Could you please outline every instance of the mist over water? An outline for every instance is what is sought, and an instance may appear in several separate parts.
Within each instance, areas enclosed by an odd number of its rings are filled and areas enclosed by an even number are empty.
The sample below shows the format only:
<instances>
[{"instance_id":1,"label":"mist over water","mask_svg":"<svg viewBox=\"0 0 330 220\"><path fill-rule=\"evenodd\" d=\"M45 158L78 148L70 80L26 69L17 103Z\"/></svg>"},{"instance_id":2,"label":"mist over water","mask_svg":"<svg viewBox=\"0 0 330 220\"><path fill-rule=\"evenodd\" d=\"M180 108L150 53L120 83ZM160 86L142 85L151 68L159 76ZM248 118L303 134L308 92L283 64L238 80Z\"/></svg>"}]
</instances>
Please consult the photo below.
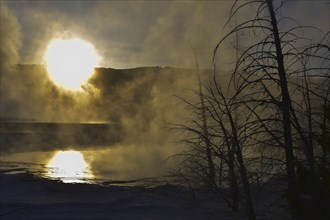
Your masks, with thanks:
<instances>
[{"instance_id":1,"label":"mist over water","mask_svg":"<svg viewBox=\"0 0 330 220\"><path fill-rule=\"evenodd\" d=\"M174 143L176 134L171 133L167 127L167 122L179 123L188 116L180 100L174 96L188 97L193 95L188 89L198 87L194 69L165 68L157 67L120 70L113 69L97 68L93 75L83 87L81 92L73 92L64 90L56 86L48 77L45 67L41 65L26 65L18 64L20 59L19 52L21 45L20 25L14 15L6 5L2 4L1 18L2 22L1 33L1 103L0 107L1 125L1 160L8 159L22 158L38 163L46 164L50 156L37 156L32 154L14 157L15 153L44 152L53 152L59 150L71 150L88 151L85 156L92 168L103 173L107 173L119 178L134 178L158 175L164 172L166 166L163 162L170 156L182 150L182 146Z\"/></svg>"},{"instance_id":2,"label":"mist over water","mask_svg":"<svg viewBox=\"0 0 330 220\"><path fill-rule=\"evenodd\" d=\"M91 168L102 175L111 176L115 179L130 179L162 175L172 166L171 162L164 162L167 158L183 150L183 146L175 143L176 134L170 131L168 123L179 123L184 121L189 114L182 102L175 95L193 100L196 98L189 89L196 87L197 83L196 75L194 70L185 69L156 67L121 70L98 68L91 79L83 87L83 92L75 93L62 90L53 85L46 77L46 71L44 67L37 65L16 65L14 69L22 81L30 83L23 84L18 91L7 90L6 93L13 92L15 100L19 106L15 113L6 110L11 99L2 99L1 148L1 160L15 160L15 153L38 152L53 152L59 150L75 150L82 151L86 161L90 164ZM41 157L28 161L45 163L46 159ZM23 95L32 89L28 96ZM22 157L27 159L33 154ZM211 74L205 71L204 75ZM11 89L15 87L7 87Z\"/></svg>"}]
</instances>

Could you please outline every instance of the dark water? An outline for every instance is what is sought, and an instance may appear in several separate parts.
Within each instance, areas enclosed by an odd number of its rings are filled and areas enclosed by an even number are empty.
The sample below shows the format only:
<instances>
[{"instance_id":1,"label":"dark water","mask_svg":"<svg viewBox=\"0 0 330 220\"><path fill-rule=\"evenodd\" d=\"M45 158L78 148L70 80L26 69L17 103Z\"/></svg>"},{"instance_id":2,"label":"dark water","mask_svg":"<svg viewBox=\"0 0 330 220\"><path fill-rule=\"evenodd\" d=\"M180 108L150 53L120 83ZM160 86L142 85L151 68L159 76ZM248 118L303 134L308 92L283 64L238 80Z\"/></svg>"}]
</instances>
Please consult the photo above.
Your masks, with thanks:
<instances>
[{"instance_id":1,"label":"dark water","mask_svg":"<svg viewBox=\"0 0 330 220\"><path fill-rule=\"evenodd\" d=\"M107 146L111 146L122 140L123 136L123 132L119 126L115 124L103 123L64 123L42 122L33 122L29 121L25 122L19 121L11 121L0 119L0 135L1 151L4 153L31 152L39 152L37 151L49 152L67 148L71 146L75 146L81 150L94 149L101 149Z\"/></svg>"},{"instance_id":2,"label":"dark water","mask_svg":"<svg viewBox=\"0 0 330 220\"><path fill-rule=\"evenodd\" d=\"M171 175L155 177L149 177L134 179L114 179L109 176L89 170L85 170L82 172L71 175L67 175L60 171L58 167L51 167L47 164L41 164L29 162L6 161L2 160L0 162L0 173L9 175L13 174L26 173L33 174L37 178L42 178L60 181L65 183L72 184L80 183L87 184L91 184L119 186L133 186L150 187L154 187L163 185L168 184L180 184L177 176Z\"/></svg>"}]
</instances>

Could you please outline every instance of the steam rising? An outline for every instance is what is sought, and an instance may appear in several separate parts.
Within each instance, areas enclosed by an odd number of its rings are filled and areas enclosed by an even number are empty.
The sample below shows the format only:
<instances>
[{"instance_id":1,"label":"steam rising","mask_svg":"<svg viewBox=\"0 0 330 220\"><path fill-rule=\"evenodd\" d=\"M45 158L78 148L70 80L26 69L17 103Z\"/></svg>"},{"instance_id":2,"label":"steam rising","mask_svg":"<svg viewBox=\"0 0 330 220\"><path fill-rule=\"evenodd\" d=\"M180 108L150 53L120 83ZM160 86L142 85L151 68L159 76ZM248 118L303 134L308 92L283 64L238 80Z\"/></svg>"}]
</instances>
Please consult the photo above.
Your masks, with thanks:
<instances>
[{"instance_id":1,"label":"steam rising","mask_svg":"<svg viewBox=\"0 0 330 220\"><path fill-rule=\"evenodd\" d=\"M16 18L8 7L2 2L0 4L0 19L1 23L0 32L1 45L0 50L0 89L0 115L3 116L7 112L17 113L18 109L17 108L19 104L15 97L15 91L12 92L11 85L17 81L19 87L20 81L17 80L17 75L15 75L15 69L12 67L19 62L19 51L21 44L21 39L20 26Z\"/></svg>"},{"instance_id":2,"label":"steam rising","mask_svg":"<svg viewBox=\"0 0 330 220\"><path fill-rule=\"evenodd\" d=\"M175 134L168 131L164 122L180 123L186 118L188 113L174 96L178 95L193 101L192 93L187 90L196 88L197 82L194 69L195 62L191 47L196 50L201 69L211 69L213 50L221 34L221 28L228 17L231 1L191 2L178 1L150 2L137 1L126 4L116 1L80 1L81 7L65 2L50 1L48 5L41 2L10 1L5 4L1 1L1 49L1 101L0 112L2 120L27 120L31 121L80 123L101 122L110 123L114 127L105 131L113 142L107 146L57 146L63 149L96 150L85 155L92 168L119 178L129 178L159 175L163 170L162 162L168 157L182 150L182 146L173 143ZM96 49L104 59L100 65L118 68L127 68L141 66L167 65L186 68L185 69L160 67L130 69L122 70L99 68L83 87L83 92L75 93L63 90L54 85L48 77L43 65L20 65L20 63L41 64L46 47L50 39L63 36L72 37L83 37L86 41L93 42ZM27 149L22 145L18 148L9 149L1 142L1 153L25 151L58 150L54 147L45 148L45 142L40 142L32 149ZM235 54L228 46L221 49L223 63ZM79 139L84 137L84 132L69 138ZM58 133L58 139L63 138L63 133ZM16 12L15 16L8 6Z\"/></svg>"}]
</instances>

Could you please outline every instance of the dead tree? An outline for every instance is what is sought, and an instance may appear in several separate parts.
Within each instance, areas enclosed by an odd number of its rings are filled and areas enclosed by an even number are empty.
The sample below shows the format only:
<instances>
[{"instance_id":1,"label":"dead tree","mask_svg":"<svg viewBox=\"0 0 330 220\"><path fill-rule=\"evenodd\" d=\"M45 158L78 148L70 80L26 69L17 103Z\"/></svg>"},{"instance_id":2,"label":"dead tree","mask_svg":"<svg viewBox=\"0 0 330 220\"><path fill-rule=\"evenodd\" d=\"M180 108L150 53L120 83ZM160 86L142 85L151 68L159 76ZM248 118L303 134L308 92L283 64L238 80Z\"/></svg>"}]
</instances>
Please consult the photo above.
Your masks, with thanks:
<instances>
[{"instance_id":1,"label":"dead tree","mask_svg":"<svg viewBox=\"0 0 330 220\"><path fill-rule=\"evenodd\" d=\"M212 150L211 143L208 130L207 118L206 114L206 110L203 93L202 88L202 82L201 82L199 66L196 52L192 46L192 50L194 55L196 67L196 74L198 81L198 85L201 108L200 114L202 119L202 128L203 138L205 145L205 152L207 157L208 167L209 173L208 171L209 180L211 184L216 185L215 176L216 176L215 171L215 169L212 157Z\"/></svg>"},{"instance_id":2,"label":"dead tree","mask_svg":"<svg viewBox=\"0 0 330 220\"><path fill-rule=\"evenodd\" d=\"M276 13L282 5L276 7L275 0L252 0L243 2L235 0L226 28L245 7L252 5L256 8L255 16L250 19L237 23L221 38L214 51L214 73L210 84L203 86L199 79L199 90L194 91L200 102L194 103L184 100L196 117L191 118L190 125L176 125L189 134L181 141L190 146L190 150L184 155L186 167L221 195L226 195L225 199L235 210L239 207L240 199L240 189L242 189L247 217L251 219L256 219L253 204L253 199L250 190L250 184L253 180L250 174L254 173L263 180L263 175L285 175L288 187L288 194L291 198L298 199L297 178L297 168L302 166L310 171L311 176L315 175L315 167L322 156L322 161L327 161L327 154L316 144L320 131L319 127L322 123L319 103L328 103L329 97L329 44L326 37L317 44L310 44L308 39L301 37L296 32L306 28L316 29L312 27L303 27L290 18L277 18ZM234 63L230 81L224 85L222 79L218 77L218 60L222 55L221 46L235 35L237 40L238 32L243 32L246 37L253 35L248 43L235 48L238 54L237 59ZM279 29L279 23L284 21L292 22L293 26L285 30ZM222 184L228 187L230 192L228 196ZM255 168L257 163L261 164L260 171ZM281 173L283 165L285 173Z\"/></svg>"},{"instance_id":3,"label":"dead tree","mask_svg":"<svg viewBox=\"0 0 330 220\"><path fill-rule=\"evenodd\" d=\"M300 88L304 93L299 95L306 95L305 103L308 121L307 125L308 129L304 129L305 126L301 123L301 109L299 109L292 98L296 93L297 87L292 86L292 82L297 76L297 67L302 66L304 58L311 57L329 60L329 51L321 56L314 53L307 54L314 47L310 45L302 51L300 46L296 45L296 42L304 42L307 46L306 39L296 34L297 31L307 28L293 22L293 19L276 17L276 11L280 10L281 6L274 8L274 0L261 0L241 3L235 0L228 23L244 8L251 5L256 6L256 16L238 24L223 37L216 46L214 54L214 62L217 56L222 54L220 48L226 40L239 32L243 32L248 35L252 32L253 38L253 42L243 48L238 61L235 66L235 70L232 79L234 85L241 95L242 103L258 120L259 124L266 134L268 134L278 146L281 146L284 152L289 191L294 194L295 188L295 167L297 163L301 158L299 150L300 148L297 144L297 139L300 138L304 156L306 156L311 172L314 172L314 149L312 139L313 134L312 123L312 106L309 95L313 92L306 81ZM283 31L279 29L279 23L286 20L295 23L293 27ZM310 75L313 68L305 66L299 69ZM326 50L328 47L326 43L320 43L314 48ZM326 77L326 72L320 70L330 70L327 66L317 69L322 72L322 77ZM267 115L266 111L271 111L276 113L278 118Z\"/></svg>"}]
</instances>

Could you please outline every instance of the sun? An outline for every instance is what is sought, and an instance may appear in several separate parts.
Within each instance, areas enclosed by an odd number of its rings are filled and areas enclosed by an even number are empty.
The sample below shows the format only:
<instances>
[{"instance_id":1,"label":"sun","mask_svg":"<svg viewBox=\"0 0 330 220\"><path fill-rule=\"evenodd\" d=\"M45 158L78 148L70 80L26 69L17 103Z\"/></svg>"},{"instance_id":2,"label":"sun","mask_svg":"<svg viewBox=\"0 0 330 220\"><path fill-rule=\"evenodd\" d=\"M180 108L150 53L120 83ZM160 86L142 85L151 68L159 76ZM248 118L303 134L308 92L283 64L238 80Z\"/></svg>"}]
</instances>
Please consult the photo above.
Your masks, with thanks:
<instances>
[{"instance_id":1,"label":"sun","mask_svg":"<svg viewBox=\"0 0 330 220\"><path fill-rule=\"evenodd\" d=\"M46 51L44 55L44 59L50 79L57 85L65 89L72 90L80 90L82 85L90 78L93 73L95 66L97 66L100 59L100 57L92 44L77 38L72 39L53 39L48 45Z\"/></svg>"},{"instance_id":2,"label":"sun","mask_svg":"<svg viewBox=\"0 0 330 220\"><path fill-rule=\"evenodd\" d=\"M82 154L78 151L61 151L56 153L54 157L50 160L46 166L49 168L48 175L52 178L57 178L61 179L64 183L75 183L84 182L84 179L93 177L88 165L85 160Z\"/></svg>"}]
</instances>

